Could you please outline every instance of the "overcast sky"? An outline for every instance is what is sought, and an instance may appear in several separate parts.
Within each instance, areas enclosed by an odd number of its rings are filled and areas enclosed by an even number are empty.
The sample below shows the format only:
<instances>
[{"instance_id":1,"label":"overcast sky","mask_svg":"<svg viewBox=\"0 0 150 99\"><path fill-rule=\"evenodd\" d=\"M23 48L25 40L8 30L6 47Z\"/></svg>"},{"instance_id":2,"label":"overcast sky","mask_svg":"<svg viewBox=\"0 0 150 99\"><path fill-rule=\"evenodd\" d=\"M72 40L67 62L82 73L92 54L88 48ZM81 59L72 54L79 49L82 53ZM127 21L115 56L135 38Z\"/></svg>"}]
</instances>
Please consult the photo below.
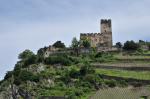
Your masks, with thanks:
<instances>
[{"instance_id":1,"label":"overcast sky","mask_svg":"<svg viewBox=\"0 0 150 99\"><path fill-rule=\"evenodd\" d=\"M145 40L150 41L150 0L0 0L0 73L0 79L2 79L7 71L9 71L13 69L17 59L19 53L26 49L29 49L35 52L40 48L49 45L53 43L57 40L61 40L69 47L71 40L75 36L79 38L80 33L93 32L100 32L100 19L110 18L112 20L113 42L115 45L115 42L119 41L123 42L127 40L136 40L141 39Z\"/></svg>"}]
</instances>

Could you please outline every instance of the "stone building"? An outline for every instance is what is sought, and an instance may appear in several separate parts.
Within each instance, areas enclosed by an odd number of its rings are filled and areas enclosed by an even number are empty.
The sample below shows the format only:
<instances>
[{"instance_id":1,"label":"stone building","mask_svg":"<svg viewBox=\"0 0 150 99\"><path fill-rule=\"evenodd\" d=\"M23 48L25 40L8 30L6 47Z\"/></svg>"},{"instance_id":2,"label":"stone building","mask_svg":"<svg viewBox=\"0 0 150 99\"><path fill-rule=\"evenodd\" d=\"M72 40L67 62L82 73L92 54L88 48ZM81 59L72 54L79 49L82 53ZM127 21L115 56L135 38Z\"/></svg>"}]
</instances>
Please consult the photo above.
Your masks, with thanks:
<instances>
[{"instance_id":1,"label":"stone building","mask_svg":"<svg viewBox=\"0 0 150 99\"><path fill-rule=\"evenodd\" d=\"M100 28L101 32L99 33L80 33L80 39L82 43L82 40L86 39L90 41L91 47L95 47L100 49L98 50L104 50L113 48L112 47L112 43L113 45L112 40L112 33L111 20L110 19L106 20L108 19L102 19L100 23Z\"/></svg>"},{"instance_id":2,"label":"stone building","mask_svg":"<svg viewBox=\"0 0 150 99\"><path fill-rule=\"evenodd\" d=\"M59 51L59 48L56 48L50 45L49 47L46 47L46 51L44 53L44 57L49 57L49 55L56 53Z\"/></svg>"}]
</instances>

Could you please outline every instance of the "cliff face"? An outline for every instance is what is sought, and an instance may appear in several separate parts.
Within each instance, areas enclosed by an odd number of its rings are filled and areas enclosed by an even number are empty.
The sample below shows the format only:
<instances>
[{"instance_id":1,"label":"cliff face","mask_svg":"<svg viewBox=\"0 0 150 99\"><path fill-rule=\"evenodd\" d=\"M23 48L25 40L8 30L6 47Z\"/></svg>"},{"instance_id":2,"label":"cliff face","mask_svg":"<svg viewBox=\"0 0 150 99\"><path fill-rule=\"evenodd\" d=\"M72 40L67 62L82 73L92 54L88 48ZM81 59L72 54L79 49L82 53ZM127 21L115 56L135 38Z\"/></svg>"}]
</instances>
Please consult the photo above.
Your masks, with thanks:
<instances>
[{"instance_id":1,"label":"cliff face","mask_svg":"<svg viewBox=\"0 0 150 99\"><path fill-rule=\"evenodd\" d=\"M30 80L30 79L25 81L21 81L19 84L15 82L18 82L14 80L16 79L16 76L15 78L13 74L11 77L9 77L1 82L0 87L0 99L23 99L21 98L26 99L35 99L36 96L37 98L37 90L34 89L36 89L40 86L41 87L47 87L47 88L52 86L54 85L54 81L51 78L47 77L42 77L38 80L40 81L34 81ZM46 65L39 63L41 64L33 64L29 66L27 67L29 68L23 68L23 70L28 72L31 73L31 71L34 75L38 75L43 72L48 71L50 71L46 69ZM21 75L24 76L28 76L26 75ZM19 74L18 77L20 76ZM20 71L22 71L21 69ZM13 72L15 72L14 70Z\"/></svg>"}]
</instances>

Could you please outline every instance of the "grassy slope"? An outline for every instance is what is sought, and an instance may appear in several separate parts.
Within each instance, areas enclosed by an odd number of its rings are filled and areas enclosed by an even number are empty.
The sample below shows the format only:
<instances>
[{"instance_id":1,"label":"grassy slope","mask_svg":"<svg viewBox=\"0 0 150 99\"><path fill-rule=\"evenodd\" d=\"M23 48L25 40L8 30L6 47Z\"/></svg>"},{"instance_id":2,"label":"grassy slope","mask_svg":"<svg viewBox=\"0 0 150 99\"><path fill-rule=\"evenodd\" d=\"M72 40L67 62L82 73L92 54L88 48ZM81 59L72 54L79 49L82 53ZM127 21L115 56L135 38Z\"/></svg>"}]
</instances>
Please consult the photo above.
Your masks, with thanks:
<instances>
[{"instance_id":1,"label":"grassy slope","mask_svg":"<svg viewBox=\"0 0 150 99\"><path fill-rule=\"evenodd\" d=\"M139 71L141 72L134 71L120 70L115 70L111 69L113 70L101 69L96 69L96 72L100 74L103 74L111 76L123 77L128 78L133 78L143 80L150 80L150 72L148 71Z\"/></svg>"},{"instance_id":2,"label":"grassy slope","mask_svg":"<svg viewBox=\"0 0 150 99\"><path fill-rule=\"evenodd\" d=\"M119 54L115 54L114 57L118 59L150 59L150 56L145 56L139 55L135 55L129 56L131 55L124 55L126 56Z\"/></svg>"}]
</instances>

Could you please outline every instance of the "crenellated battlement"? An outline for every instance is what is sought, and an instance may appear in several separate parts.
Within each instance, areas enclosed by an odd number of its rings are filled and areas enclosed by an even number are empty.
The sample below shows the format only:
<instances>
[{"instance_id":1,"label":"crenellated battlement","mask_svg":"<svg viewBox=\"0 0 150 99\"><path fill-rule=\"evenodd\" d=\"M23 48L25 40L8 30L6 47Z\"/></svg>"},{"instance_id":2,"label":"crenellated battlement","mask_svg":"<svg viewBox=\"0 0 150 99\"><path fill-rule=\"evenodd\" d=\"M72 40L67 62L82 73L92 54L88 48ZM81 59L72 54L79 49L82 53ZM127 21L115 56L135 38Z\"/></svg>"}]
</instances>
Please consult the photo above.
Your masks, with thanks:
<instances>
[{"instance_id":1,"label":"crenellated battlement","mask_svg":"<svg viewBox=\"0 0 150 99\"><path fill-rule=\"evenodd\" d=\"M111 25L111 19L101 19L101 24L106 23L110 23Z\"/></svg>"},{"instance_id":2,"label":"crenellated battlement","mask_svg":"<svg viewBox=\"0 0 150 99\"><path fill-rule=\"evenodd\" d=\"M102 35L102 33L80 33L80 36L95 36Z\"/></svg>"}]
</instances>

